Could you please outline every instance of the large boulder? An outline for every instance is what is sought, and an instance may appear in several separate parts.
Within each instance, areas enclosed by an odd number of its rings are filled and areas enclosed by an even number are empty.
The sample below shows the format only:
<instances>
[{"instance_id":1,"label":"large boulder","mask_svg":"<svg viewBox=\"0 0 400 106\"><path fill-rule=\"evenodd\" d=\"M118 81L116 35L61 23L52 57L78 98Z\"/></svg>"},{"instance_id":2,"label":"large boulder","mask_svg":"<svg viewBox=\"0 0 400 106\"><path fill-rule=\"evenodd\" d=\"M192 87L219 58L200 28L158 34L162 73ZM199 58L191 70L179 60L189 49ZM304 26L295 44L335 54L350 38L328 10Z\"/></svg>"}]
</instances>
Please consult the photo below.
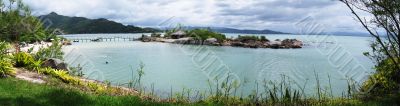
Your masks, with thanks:
<instances>
[{"instance_id":1,"label":"large boulder","mask_svg":"<svg viewBox=\"0 0 400 106\"><path fill-rule=\"evenodd\" d=\"M273 42L269 42L269 44L268 44L270 48L276 49L281 48L282 42L280 41L271 41Z\"/></svg>"},{"instance_id":2,"label":"large boulder","mask_svg":"<svg viewBox=\"0 0 400 106\"><path fill-rule=\"evenodd\" d=\"M170 35L172 39L178 39L182 38L186 36L186 32L185 32L181 30L180 30L178 31L177 31L173 33Z\"/></svg>"},{"instance_id":3,"label":"large boulder","mask_svg":"<svg viewBox=\"0 0 400 106\"><path fill-rule=\"evenodd\" d=\"M152 37L150 37L146 35L141 35L143 36L139 39L143 42L151 42L152 41Z\"/></svg>"},{"instance_id":4,"label":"large boulder","mask_svg":"<svg viewBox=\"0 0 400 106\"><path fill-rule=\"evenodd\" d=\"M282 46L285 48L301 48L302 44L303 46L302 42L296 39L285 39L283 40L282 41Z\"/></svg>"},{"instance_id":5,"label":"large boulder","mask_svg":"<svg viewBox=\"0 0 400 106\"><path fill-rule=\"evenodd\" d=\"M233 43L232 41L230 45L234 47L241 47L245 46L245 44L241 42L237 41L233 41Z\"/></svg>"},{"instance_id":6,"label":"large boulder","mask_svg":"<svg viewBox=\"0 0 400 106\"><path fill-rule=\"evenodd\" d=\"M190 43L193 39L192 37L186 37L184 38L180 38L175 40L173 43L182 44L186 44Z\"/></svg>"},{"instance_id":7,"label":"large boulder","mask_svg":"<svg viewBox=\"0 0 400 106\"><path fill-rule=\"evenodd\" d=\"M303 43L304 42L300 41L297 40L293 42L292 48L302 48L303 44Z\"/></svg>"},{"instance_id":8,"label":"large boulder","mask_svg":"<svg viewBox=\"0 0 400 106\"><path fill-rule=\"evenodd\" d=\"M50 59L46 59L43 63L42 66L45 67L49 67L55 69L68 71L68 65L64 62L62 60L53 58L48 58Z\"/></svg>"},{"instance_id":9,"label":"large boulder","mask_svg":"<svg viewBox=\"0 0 400 106\"><path fill-rule=\"evenodd\" d=\"M62 44L65 45L72 45L71 41L67 40L65 41L63 41Z\"/></svg>"},{"instance_id":10,"label":"large boulder","mask_svg":"<svg viewBox=\"0 0 400 106\"><path fill-rule=\"evenodd\" d=\"M218 43L217 41L219 41L215 38L209 38L205 40L204 44L207 45Z\"/></svg>"}]
</instances>

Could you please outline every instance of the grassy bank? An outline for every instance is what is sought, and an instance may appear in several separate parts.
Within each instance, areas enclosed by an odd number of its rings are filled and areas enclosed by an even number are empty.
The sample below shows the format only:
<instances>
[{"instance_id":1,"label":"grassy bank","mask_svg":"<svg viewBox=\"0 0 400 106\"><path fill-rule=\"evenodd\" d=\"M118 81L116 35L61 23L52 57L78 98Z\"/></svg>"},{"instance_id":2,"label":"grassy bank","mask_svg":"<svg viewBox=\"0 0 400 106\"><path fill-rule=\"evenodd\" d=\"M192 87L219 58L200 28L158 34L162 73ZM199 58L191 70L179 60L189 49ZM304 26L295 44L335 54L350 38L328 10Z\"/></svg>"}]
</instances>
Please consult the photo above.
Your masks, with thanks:
<instances>
[{"instance_id":1,"label":"grassy bank","mask_svg":"<svg viewBox=\"0 0 400 106\"><path fill-rule=\"evenodd\" d=\"M65 105L71 106L82 105L95 105L114 106L118 105L118 106L141 105L166 105L166 104L158 102L147 101L140 98L136 96L120 96L100 95L92 94L84 92L74 89L66 87L63 87L45 84L37 84L24 81L14 78L5 78L0 80L0 105L5 106L21 105L26 106L34 105L37 106L42 106Z\"/></svg>"},{"instance_id":2,"label":"grassy bank","mask_svg":"<svg viewBox=\"0 0 400 106\"><path fill-rule=\"evenodd\" d=\"M260 103L232 98L228 101L216 101L216 99L210 98L205 100L192 103L183 103L154 101L150 100L145 100L137 96L113 96L104 94L96 94L85 91L82 91L78 89L74 89L70 85L66 85L54 84L63 82L51 81L45 84L38 84L25 81L14 78L4 78L0 80L0 105L8 106L19 105L27 106L32 105L48 106L57 105L86 105L121 106L144 105L306 105L304 104L299 104L288 102L261 104ZM338 105L361 106L372 106L391 105L395 105L399 98L382 98L381 100L371 101L364 101L356 99L336 99L332 98L322 101L318 101L311 99L303 100L303 102L308 102L307 106L308 105L329 105L334 106Z\"/></svg>"}]
</instances>

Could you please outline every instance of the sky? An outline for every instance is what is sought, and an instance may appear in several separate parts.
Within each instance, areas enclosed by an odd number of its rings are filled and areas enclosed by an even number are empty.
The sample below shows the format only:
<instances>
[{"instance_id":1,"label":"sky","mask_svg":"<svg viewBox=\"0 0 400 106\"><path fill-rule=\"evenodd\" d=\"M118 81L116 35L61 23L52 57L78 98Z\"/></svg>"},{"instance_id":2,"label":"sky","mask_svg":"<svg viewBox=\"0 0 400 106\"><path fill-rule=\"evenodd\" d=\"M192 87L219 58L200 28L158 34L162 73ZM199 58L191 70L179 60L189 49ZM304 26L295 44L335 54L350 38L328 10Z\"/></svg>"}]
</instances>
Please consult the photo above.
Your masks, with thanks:
<instances>
[{"instance_id":1,"label":"sky","mask_svg":"<svg viewBox=\"0 0 400 106\"><path fill-rule=\"evenodd\" d=\"M360 23L356 21L348 8L342 2L331 0L23 0L32 10L34 15L43 15L51 12L55 12L61 15L72 16L85 17L93 19L100 18L104 18L128 25L132 25L144 27L159 27L172 26L179 23L185 26L218 27L226 27L240 29L253 29L260 30L267 29L291 33L296 33L302 28L296 27L296 23L308 17L312 17L313 21L323 26L324 32L365 32ZM368 17L368 14L360 14L364 17Z\"/></svg>"}]
</instances>

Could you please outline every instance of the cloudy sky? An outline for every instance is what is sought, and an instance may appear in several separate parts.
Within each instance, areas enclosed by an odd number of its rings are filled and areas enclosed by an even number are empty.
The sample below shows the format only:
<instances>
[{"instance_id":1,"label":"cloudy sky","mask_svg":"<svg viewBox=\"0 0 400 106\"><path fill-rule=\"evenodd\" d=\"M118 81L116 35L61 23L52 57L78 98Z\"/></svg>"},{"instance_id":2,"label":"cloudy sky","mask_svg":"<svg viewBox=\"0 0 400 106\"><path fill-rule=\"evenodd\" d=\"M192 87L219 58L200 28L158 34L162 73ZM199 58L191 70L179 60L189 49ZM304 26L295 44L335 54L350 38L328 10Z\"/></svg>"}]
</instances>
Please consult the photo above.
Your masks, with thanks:
<instances>
[{"instance_id":1,"label":"cloudy sky","mask_svg":"<svg viewBox=\"0 0 400 106\"><path fill-rule=\"evenodd\" d=\"M325 32L359 32L364 31L358 22L356 22L347 7L338 1L328 0L25 0L24 2L32 8L34 15L40 15L47 14L53 11L59 14L69 16L75 16L93 18L104 18L126 24L147 27L156 27L168 25L175 23L180 23L184 25L191 26L224 27L243 29L259 29L257 30L268 29L293 33L297 33L298 29L294 25L303 19L310 16L314 17L315 21L324 26Z\"/></svg>"}]
</instances>

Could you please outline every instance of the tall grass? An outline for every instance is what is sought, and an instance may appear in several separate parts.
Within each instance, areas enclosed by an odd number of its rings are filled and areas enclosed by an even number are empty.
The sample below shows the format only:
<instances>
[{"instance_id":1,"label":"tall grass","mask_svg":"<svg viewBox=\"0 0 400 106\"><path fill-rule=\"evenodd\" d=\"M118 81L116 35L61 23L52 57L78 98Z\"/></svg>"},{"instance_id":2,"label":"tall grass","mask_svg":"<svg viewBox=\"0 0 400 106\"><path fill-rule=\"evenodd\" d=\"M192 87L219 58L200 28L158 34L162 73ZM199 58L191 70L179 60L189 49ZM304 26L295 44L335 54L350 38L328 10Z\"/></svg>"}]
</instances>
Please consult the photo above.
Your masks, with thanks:
<instances>
[{"instance_id":1,"label":"tall grass","mask_svg":"<svg viewBox=\"0 0 400 106\"><path fill-rule=\"evenodd\" d=\"M318 105L331 104L333 100L335 104L337 102L351 100L352 95L354 94L356 90L355 83L350 83L353 82L349 80L347 91L343 93L342 97L334 97L332 89L331 77L332 76L328 75L328 86L324 87L321 86L320 77L314 70L314 74L316 85L315 90L315 96L310 96L306 94L305 87L307 86L308 80L301 86L294 86L293 81L288 76L282 75L280 82L268 80L264 80L260 82L256 81L254 83L254 89L249 95L245 96L243 94L237 95L239 88L245 84L239 84L238 81L232 80L230 74L223 80L218 80L218 78L214 78L215 82L219 82L215 84L216 85L211 84L211 80L208 80L208 90L204 90L202 91L184 88L179 92L173 92L171 86L170 92L167 99L163 99L159 98L155 92L154 84L151 85L150 89L146 94L146 89L147 88L143 87L139 89L144 91L139 91L143 95L150 97L154 97L153 100L166 101L174 103L196 103L213 104L236 105ZM142 70L143 68L142 66L137 70ZM135 73L139 75L139 72ZM138 75L136 76L143 77Z\"/></svg>"}]
</instances>

